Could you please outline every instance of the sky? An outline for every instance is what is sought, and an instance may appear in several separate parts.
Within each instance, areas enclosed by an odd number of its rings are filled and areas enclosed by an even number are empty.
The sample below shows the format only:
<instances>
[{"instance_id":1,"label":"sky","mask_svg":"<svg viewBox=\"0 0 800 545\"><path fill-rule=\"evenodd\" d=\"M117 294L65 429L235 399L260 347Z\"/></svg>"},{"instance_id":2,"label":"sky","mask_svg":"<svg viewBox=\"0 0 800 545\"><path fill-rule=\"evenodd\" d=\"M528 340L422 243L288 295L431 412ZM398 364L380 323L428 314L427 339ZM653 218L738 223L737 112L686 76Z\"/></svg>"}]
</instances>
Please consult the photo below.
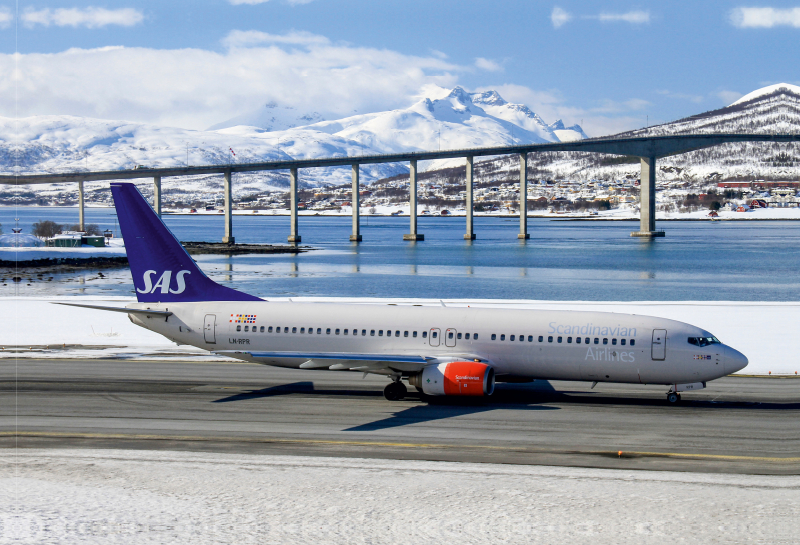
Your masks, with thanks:
<instances>
[{"instance_id":1,"label":"sky","mask_svg":"<svg viewBox=\"0 0 800 545\"><path fill-rule=\"evenodd\" d=\"M449 88L458 85L470 91L497 90L507 101L524 103L550 123L560 118L568 125L579 122L592 137L676 119L725 106L754 89L778 82L799 83L800 1L638 2L596 0L471 2L444 0L146 0L105 2L73 0L26 1L0 0L0 80L0 116L73 115L159 124L200 130L271 102L334 119L348 115L408 107L436 85Z\"/></svg>"}]
</instances>

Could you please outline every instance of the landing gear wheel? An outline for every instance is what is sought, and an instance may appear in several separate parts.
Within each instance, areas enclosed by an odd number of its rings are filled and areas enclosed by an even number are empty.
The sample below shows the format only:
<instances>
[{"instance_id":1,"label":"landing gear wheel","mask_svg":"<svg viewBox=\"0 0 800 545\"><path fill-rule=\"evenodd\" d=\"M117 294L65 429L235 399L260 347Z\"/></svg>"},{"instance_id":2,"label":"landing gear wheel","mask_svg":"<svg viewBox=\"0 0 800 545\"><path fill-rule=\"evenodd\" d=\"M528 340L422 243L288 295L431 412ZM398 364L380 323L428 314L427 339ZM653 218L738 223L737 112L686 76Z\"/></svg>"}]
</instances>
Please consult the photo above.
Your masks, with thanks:
<instances>
[{"instance_id":1,"label":"landing gear wheel","mask_svg":"<svg viewBox=\"0 0 800 545\"><path fill-rule=\"evenodd\" d=\"M384 390L384 396L387 400L394 401L400 400L404 398L407 393L407 389L402 382L396 381L398 382L393 382L387 385Z\"/></svg>"},{"instance_id":2,"label":"landing gear wheel","mask_svg":"<svg viewBox=\"0 0 800 545\"><path fill-rule=\"evenodd\" d=\"M677 404L681 399L680 394L673 392L671 392L667 394L667 401L671 404Z\"/></svg>"}]
</instances>

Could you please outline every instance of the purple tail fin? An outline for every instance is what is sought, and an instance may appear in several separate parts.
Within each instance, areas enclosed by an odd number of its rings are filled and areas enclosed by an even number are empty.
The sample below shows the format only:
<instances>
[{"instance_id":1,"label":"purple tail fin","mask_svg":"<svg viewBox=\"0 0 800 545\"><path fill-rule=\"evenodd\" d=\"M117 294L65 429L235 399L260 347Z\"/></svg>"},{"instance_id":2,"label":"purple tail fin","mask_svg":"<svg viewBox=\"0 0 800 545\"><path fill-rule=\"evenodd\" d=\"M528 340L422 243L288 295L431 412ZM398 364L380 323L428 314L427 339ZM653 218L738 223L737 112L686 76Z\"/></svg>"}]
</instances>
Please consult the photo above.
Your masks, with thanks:
<instances>
[{"instance_id":1,"label":"purple tail fin","mask_svg":"<svg viewBox=\"0 0 800 545\"><path fill-rule=\"evenodd\" d=\"M133 183L112 182L111 189L139 302L186 302L209 301L257 301L261 299L218 284L205 275L146 201Z\"/></svg>"}]
</instances>

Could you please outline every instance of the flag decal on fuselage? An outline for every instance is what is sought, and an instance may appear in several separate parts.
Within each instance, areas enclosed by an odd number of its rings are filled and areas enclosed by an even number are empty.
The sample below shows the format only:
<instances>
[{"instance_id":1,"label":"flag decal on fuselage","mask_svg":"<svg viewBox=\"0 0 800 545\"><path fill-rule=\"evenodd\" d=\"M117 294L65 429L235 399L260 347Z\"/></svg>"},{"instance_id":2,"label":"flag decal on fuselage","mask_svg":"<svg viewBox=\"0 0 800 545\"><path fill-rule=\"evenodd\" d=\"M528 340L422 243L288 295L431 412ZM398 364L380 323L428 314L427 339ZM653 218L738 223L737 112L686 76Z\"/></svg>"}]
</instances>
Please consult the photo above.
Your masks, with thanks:
<instances>
[{"instance_id":1,"label":"flag decal on fuselage","mask_svg":"<svg viewBox=\"0 0 800 545\"><path fill-rule=\"evenodd\" d=\"M231 314L231 319L228 321L231 323L241 323L250 324L255 323L257 315L239 314Z\"/></svg>"}]
</instances>

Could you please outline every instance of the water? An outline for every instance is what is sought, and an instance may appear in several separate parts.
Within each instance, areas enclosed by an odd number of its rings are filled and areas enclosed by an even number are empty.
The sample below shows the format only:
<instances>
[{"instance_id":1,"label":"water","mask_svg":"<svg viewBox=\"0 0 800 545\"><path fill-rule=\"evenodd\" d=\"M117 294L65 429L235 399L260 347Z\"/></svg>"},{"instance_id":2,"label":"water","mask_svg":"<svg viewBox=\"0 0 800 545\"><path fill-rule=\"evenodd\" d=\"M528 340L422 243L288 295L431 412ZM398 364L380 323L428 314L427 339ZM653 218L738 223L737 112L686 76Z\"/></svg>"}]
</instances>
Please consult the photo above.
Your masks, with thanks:
<instances>
[{"instance_id":1,"label":"water","mask_svg":"<svg viewBox=\"0 0 800 545\"><path fill-rule=\"evenodd\" d=\"M517 241L518 219L475 218L476 242L463 241L465 218L419 218L419 230L427 239L416 244L401 240L410 223L407 217L362 217L362 244L348 243L352 220L348 217L300 217L300 229L304 244L321 249L299 255L195 256L201 267L215 280L261 297L310 296L533 299L609 301L692 300L800 301L800 223L787 221L661 222L667 237L652 241L631 238L628 234L639 226L635 222L530 220L530 241ZM31 286L0 286L5 295L84 294L127 295L133 294L128 270L103 271L104 279L95 272L53 275L52 281L32 279ZM290 228L287 216L234 216L234 232L237 242L285 243ZM223 233L222 216L165 216L165 221L180 240L220 241ZM21 227L28 232L32 223L43 218L66 224L78 221L76 208L31 207L17 209ZM113 209L86 209L87 222L114 230L116 226ZM0 216L4 231L9 232L16 212L11 208L0 208Z\"/></svg>"}]
</instances>

